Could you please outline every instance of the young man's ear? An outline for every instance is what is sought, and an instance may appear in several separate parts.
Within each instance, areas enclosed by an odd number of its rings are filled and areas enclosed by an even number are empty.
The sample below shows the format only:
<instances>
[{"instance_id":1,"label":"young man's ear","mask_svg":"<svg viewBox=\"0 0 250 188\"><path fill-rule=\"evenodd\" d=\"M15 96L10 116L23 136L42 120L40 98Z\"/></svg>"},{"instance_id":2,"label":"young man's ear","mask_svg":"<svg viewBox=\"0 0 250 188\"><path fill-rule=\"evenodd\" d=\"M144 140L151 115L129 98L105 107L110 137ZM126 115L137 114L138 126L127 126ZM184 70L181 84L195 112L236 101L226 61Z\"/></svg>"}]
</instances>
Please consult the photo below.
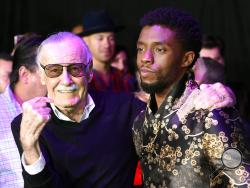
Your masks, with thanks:
<instances>
[{"instance_id":1,"label":"young man's ear","mask_svg":"<svg viewBox=\"0 0 250 188\"><path fill-rule=\"evenodd\" d=\"M193 62L195 57L195 53L193 51L189 51L187 52L186 52L183 58L182 65L180 65L184 68L189 67Z\"/></svg>"},{"instance_id":2,"label":"young man's ear","mask_svg":"<svg viewBox=\"0 0 250 188\"><path fill-rule=\"evenodd\" d=\"M19 73L18 72L19 76L19 80L25 84L28 84L29 80L29 76L30 72L25 66L21 66L18 71Z\"/></svg>"},{"instance_id":3,"label":"young man's ear","mask_svg":"<svg viewBox=\"0 0 250 188\"><path fill-rule=\"evenodd\" d=\"M91 60L88 64L86 68L87 77L88 81L88 83L90 83L93 77L93 61Z\"/></svg>"}]
</instances>

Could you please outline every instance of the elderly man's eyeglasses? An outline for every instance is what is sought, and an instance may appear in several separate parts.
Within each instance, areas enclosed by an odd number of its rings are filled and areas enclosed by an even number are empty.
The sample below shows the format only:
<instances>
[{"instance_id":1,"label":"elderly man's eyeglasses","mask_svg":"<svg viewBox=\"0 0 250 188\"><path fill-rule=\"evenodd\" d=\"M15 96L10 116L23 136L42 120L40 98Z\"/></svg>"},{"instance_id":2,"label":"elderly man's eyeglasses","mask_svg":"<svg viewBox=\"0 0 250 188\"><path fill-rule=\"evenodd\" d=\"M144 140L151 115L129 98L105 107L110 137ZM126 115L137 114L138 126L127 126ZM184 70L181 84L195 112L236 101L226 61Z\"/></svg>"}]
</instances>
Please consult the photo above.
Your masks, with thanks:
<instances>
[{"instance_id":1,"label":"elderly man's eyeglasses","mask_svg":"<svg viewBox=\"0 0 250 188\"><path fill-rule=\"evenodd\" d=\"M84 76L84 71L86 67L86 65L82 63L76 63L74 64L67 65L57 64L49 64L45 66L41 64L39 65L44 69L46 76L48 76L50 78L54 78L60 76L63 72L63 67L65 67L67 68L67 72L74 77L80 77Z\"/></svg>"}]
</instances>

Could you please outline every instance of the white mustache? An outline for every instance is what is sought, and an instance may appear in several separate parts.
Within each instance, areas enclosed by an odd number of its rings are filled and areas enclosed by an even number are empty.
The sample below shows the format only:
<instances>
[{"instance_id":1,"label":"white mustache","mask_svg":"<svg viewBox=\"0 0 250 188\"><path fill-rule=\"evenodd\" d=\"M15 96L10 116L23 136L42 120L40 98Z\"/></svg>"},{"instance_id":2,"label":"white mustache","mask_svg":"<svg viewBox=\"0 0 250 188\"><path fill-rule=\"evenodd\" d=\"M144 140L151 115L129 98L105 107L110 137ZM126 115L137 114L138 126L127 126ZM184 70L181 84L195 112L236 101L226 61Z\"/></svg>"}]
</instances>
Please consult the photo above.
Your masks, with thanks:
<instances>
[{"instance_id":1,"label":"white mustache","mask_svg":"<svg viewBox=\"0 0 250 188\"><path fill-rule=\"evenodd\" d=\"M78 86L75 84L73 84L69 86L61 85L60 85L57 87L57 91L62 92L70 92L74 91L78 89Z\"/></svg>"}]
</instances>

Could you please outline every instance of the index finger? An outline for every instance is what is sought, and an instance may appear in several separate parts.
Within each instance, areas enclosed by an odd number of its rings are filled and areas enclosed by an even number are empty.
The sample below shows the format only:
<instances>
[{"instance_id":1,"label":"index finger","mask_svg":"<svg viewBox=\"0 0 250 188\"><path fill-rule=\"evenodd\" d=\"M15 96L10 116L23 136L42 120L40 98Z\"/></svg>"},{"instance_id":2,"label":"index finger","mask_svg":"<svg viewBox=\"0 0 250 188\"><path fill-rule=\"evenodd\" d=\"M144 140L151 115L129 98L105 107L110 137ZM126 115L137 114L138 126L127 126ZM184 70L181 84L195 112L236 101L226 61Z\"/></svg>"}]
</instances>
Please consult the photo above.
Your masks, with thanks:
<instances>
[{"instance_id":1,"label":"index finger","mask_svg":"<svg viewBox=\"0 0 250 188\"><path fill-rule=\"evenodd\" d=\"M34 102L41 102L52 103L53 101L54 100L48 97L35 97L37 98L33 98L35 99Z\"/></svg>"},{"instance_id":2,"label":"index finger","mask_svg":"<svg viewBox=\"0 0 250 188\"><path fill-rule=\"evenodd\" d=\"M27 101L26 101L22 104L22 108L25 109L29 107L29 106L33 106L40 103L50 103L54 101L50 98L46 97L36 97L32 99Z\"/></svg>"}]
</instances>

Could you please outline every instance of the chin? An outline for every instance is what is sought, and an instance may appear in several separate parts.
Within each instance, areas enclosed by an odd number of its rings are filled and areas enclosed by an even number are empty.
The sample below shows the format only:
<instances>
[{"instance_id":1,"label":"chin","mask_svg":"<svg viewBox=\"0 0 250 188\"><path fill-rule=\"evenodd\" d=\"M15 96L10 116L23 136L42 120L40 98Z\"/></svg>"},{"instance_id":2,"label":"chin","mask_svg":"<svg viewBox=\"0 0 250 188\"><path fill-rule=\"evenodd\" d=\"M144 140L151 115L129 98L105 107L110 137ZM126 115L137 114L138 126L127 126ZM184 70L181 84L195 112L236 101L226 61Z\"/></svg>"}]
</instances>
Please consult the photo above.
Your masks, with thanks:
<instances>
[{"instance_id":1,"label":"chin","mask_svg":"<svg viewBox=\"0 0 250 188\"><path fill-rule=\"evenodd\" d=\"M156 93L161 92L166 88L167 84L166 82L158 82L160 81L152 83L141 82L141 86L143 90L147 93L152 94Z\"/></svg>"},{"instance_id":2,"label":"chin","mask_svg":"<svg viewBox=\"0 0 250 188\"><path fill-rule=\"evenodd\" d=\"M78 105L76 104L79 104L79 100L73 99L63 99L59 101L57 101L57 103L58 105L64 108L72 108Z\"/></svg>"}]
</instances>

